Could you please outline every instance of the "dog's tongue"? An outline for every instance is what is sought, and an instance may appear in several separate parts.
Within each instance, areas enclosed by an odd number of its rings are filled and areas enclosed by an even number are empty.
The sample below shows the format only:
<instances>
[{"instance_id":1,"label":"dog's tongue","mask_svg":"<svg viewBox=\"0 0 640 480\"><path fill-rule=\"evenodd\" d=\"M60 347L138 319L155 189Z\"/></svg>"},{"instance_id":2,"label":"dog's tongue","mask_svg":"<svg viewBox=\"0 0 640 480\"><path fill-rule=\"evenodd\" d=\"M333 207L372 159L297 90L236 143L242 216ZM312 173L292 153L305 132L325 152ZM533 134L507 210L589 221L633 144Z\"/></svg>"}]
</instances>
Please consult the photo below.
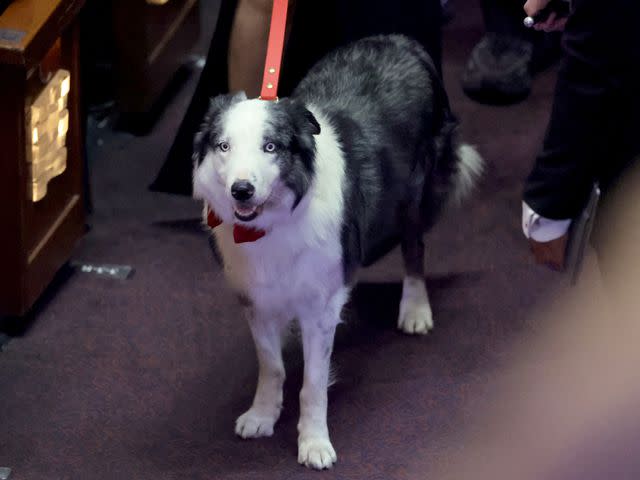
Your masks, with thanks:
<instances>
[{"instance_id":1,"label":"dog's tongue","mask_svg":"<svg viewBox=\"0 0 640 480\"><path fill-rule=\"evenodd\" d=\"M234 224L233 233L234 240L236 244L242 243L253 242L263 237L266 233L265 231L246 227L238 224ZM223 223L221 219L215 214L211 208L208 208L207 221L208 226L213 229Z\"/></svg>"}]
</instances>

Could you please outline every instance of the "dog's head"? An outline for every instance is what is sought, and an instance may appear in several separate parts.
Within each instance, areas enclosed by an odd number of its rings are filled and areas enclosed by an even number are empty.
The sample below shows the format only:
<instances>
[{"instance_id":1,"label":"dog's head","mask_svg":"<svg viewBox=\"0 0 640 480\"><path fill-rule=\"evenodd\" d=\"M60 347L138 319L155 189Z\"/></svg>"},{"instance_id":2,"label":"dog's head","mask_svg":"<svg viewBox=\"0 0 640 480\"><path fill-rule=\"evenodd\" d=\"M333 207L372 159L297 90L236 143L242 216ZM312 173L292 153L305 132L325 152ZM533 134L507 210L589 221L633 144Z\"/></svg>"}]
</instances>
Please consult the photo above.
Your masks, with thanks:
<instances>
[{"instance_id":1,"label":"dog's head","mask_svg":"<svg viewBox=\"0 0 640 480\"><path fill-rule=\"evenodd\" d=\"M303 104L294 100L284 99L278 102L263 101L255 99L250 100L243 93L235 95L224 95L213 98L201 129L196 136L194 144L194 196L207 202L224 222L241 222L256 228L268 228L289 216L302 200L310 186L314 175L315 159L315 135L320 134L320 127L313 115Z\"/></svg>"}]
</instances>

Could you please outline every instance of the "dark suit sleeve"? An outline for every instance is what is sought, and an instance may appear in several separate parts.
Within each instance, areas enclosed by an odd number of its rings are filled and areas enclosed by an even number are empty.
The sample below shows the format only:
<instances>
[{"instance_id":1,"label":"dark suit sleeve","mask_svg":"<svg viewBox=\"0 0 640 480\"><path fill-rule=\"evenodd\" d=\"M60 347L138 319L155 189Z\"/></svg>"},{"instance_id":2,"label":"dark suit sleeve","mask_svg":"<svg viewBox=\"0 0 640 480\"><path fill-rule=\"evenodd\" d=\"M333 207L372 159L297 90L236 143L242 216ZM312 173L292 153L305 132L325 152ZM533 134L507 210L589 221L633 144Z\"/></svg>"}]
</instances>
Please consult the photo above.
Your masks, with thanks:
<instances>
[{"instance_id":1,"label":"dark suit sleeve","mask_svg":"<svg viewBox=\"0 0 640 480\"><path fill-rule=\"evenodd\" d=\"M630 74L637 66L629 63L638 58L637 51L639 47L637 30L633 25L637 18L638 0L616 0L605 2L598 0L574 0L573 11L567 23L563 42L565 58L559 72L551 116L542 150L525 184L524 200L536 213L551 219L575 218L586 203L594 181L610 174L621 161L618 146L624 143L615 135L622 130L615 124L622 120L625 101L624 95Z\"/></svg>"}]
</instances>

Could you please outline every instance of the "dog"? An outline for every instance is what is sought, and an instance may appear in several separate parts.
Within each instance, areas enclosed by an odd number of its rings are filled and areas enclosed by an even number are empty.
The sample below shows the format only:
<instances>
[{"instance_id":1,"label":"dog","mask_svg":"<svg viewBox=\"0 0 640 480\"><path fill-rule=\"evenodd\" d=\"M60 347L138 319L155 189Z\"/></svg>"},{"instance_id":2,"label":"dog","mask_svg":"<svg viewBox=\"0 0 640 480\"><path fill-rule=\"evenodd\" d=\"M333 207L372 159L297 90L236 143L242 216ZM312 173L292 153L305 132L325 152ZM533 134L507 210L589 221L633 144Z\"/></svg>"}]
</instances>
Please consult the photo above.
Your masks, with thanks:
<instances>
[{"instance_id":1,"label":"dog","mask_svg":"<svg viewBox=\"0 0 640 480\"><path fill-rule=\"evenodd\" d=\"M368 37L334 51L313 67L290 96L276 102L248 99L243 93L212 98L201 129L194 141L194 196L222 223L213 231L228 281L244 302L259 361L259 378L252 406L236 420L235 431L242 438L270 436L281 412L285 374L281 352L283 332L294 319L298 321L304 357L304 372L298 428L298 462L316 469L330 468L338 458L330 440L327 422L327 392L334 333L359 267L369 266L400 243L406 272L399 309L398 328L409 334L425 334L434 326L424 276L424 232L431 227L446 205L467 195L482 172L482 159L474 148L460 141L444 87L430 57L418 43L401 35ZM237 228L259 232L254 241L238 243Z\"/></svg>"}]
</instances>

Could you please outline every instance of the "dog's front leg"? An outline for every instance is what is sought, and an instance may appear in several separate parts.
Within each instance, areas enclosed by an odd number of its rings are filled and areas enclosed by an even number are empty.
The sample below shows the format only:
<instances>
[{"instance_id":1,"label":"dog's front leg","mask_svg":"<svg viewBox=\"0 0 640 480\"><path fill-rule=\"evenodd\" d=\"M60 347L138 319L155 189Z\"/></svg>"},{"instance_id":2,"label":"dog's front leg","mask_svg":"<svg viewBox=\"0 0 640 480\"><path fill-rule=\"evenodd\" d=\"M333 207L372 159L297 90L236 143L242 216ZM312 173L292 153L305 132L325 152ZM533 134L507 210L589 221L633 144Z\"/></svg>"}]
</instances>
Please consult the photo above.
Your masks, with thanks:
<instances>
[{"instance_id":1,"label":"dog's front leg","mask_svg":"<svg viewBox=\"0 0 640 480\"><path fill-rule=\"evenodd\" d=\"M285 378L285 373L282 356L282 338L283 322L279 322L276 317L253 309L248 309L248 320L255 344L259 365L259 377L256 391L251 408L237 419L235 430L237 434L243 438L253 438L272 435L274 426L280 415L283 400L282 389Z\"/></svg>"},{"instance_id":2,"label":"dog's front leg","mask_svg":"<svg viewBox=\"0 0 640 480\"><path fill-rule=\"evenodd\" d=\"M300 395L300 417L298 425L298 462L309 467L319 469L330 468L336 460L337 456L329 438L327 422L327 392L329 380L330 359L332 351L336 325L338 324L338 315L334 312L326 312L318 317L300 318L300 323L304 353L304 376L303 385Z\"/></svg>"}]
</instances>

